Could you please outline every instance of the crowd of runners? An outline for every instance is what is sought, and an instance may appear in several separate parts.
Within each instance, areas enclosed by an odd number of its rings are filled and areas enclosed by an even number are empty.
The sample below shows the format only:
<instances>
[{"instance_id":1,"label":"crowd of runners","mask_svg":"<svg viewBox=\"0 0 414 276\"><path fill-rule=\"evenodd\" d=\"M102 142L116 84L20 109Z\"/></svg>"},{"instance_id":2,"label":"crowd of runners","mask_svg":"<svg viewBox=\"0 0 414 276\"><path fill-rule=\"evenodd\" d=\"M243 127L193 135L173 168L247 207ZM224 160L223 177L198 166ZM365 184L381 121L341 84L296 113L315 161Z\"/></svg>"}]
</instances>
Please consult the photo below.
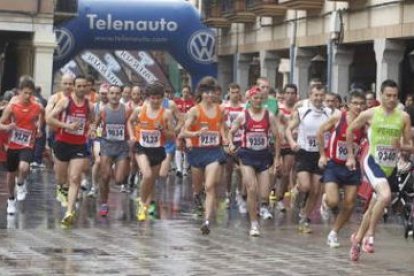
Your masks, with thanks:
<instances>
[{"instance_id":1,"label":"crowd of runners","mask_svg":"<svg viewBox=\"0 0 414 276\"><path fill-rule=\"evenodd\" d=\"M223 90L212 77L204 77L193 91L185 85L179 98L174 98L162 83L156 82L143 87L101 84L95 93L93 77L62 75L61 88L44 103L39 96L33 80L26 76L21 78L15 94L4 96L1 106L0 131L0 145L4 155L8 188L7 213L14 216L17 202L26 199L30 166L42 166L41 161L32 159L44 151L39 139L47 140L52 153L56 184L56 198L67 211L60 222L65 228L75 223L77 198L82 189L86 189L89 196L98 197L100 216L107 216L109 211L108 201L110 182L116 183L123 192L130 192L138 178L140 183L136 207L136 219L143 222L154 214L156 186L164 188L171 166L175 167L176 178L191 177L194 200L194 212L202 217L201 234L209 234L217 205L219 185L226 185L226 205L236 202L240 213L247 214L251 225L249 236L260 236L260 220L273 219L274 208L279 212L286 212L286 194L299 209L298 232L312 233L311 213L319 207L322 219L334 218L331 230L327 237L327 245L333 248L340 246L338 235L351 216L362 180L366 178L375 192L357 230L351 237L350 257L354 262L360 258L361 251L373 253L376 227L390 201L396 183L396 167L402 152L412 152L411 120L403 105L399 103L399 87L393 80L385 80L379 90L379 102L375 98L375 93L358 89L351 90L343 101L338 95L328 92L320 81L312 80L309 85L307 99L299 99L297 85L288 84L279 92L271 88L267 79L263 77L257 79L256 85L244 92L235 82ZM237 179L237 192L232 195L232 177ZM412 97L407 97L407 105L412 105ZM90 172L92 185L87 185Z\"/></svg>"}]
</instances>

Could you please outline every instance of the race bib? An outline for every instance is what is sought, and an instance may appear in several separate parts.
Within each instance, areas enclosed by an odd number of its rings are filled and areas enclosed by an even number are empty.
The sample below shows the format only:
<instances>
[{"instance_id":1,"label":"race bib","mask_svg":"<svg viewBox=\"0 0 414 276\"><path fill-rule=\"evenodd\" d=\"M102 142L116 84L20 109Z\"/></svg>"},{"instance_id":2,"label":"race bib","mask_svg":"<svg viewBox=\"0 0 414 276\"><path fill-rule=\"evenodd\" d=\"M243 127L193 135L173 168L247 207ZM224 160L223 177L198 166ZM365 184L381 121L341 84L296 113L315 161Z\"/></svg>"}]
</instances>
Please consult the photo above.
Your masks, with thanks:
<instances>
[{"instance_id":1,"label":"race bib","mask_svg":"<svg viewBox=\"0 0 414 276\"><path fill-rule=\"evenodd\" d=\"M158 130L141 130L140 133L139 141L140 145L147 148L151 148L160 147L161 145L161 132Z\"/></svg>"},{"instance_id":2,"label":"race bib","mask_svg":"<svg viewBox=\"0 0 414 276\"><path fill-rule=\"evenodd\" d=\"M246 134L246 147L249 149L255 150L256 151L266 149L268 146L268 138L266 134L267 133L260 132L258 133L250 132Z\"/></svg>"},{"instance_id":3,"label":"race bib","mask_svg":"<svg viewBox=\"0 0 414 276\"><path fill-rule=\"evenodd\" d=\"M75 122L79 122L79 125L77 129L75 130L69 130L65 129L65 133L66 132L73 135L79 136L83 136L85 133L85 131L86 119L82 117L67 116L66 123L70 124Z\"/></svg>"},{"instance_id":4,"label":"race bib","mask_svg":"<svg viewBox=\"0 0 414 276\"><path fill-rule=\"evenodd\" d=\"M310 150L317 150L318 148L317 143L316 136L308 136L306 137L307 145L307 149Z\"/></svg>"},{"instance_id":5,"label":"race bib","mask_svg":"<svg viewBox=\"0 0 414 276\"><path fill-rule=\"evenodd\" d=\"M27 147L30 146L32 134L32 132L28 130L20 128L15 128L12 133L11 136L10 142L14 142L13 143L18 145Z\"/></svg>"},{"instance_id":6,"label":"race bib","mask_svg":"<svg viewBox=\"0 0 414 276\"><path fill-rule=\"evenodd\" d=\"M212 131L210 132L206 132L201 134L199 138L199 143L200 147L206 147L217 146L220 144L219 133L220 132Z\"/></svg>"},{"instance_id":7,"label":"race bib","mask_svg":"<svg viewBox=\"0 0 414 276\"><path fill-rule=\"evenodd\" d=\"M377 162L380 166L389 167L394 167L397 165L398 157L398 149L392 146L388 145L377 145L376 148L376 154L375 158Z\"/></svg>"},{"instance_id":8,"label":"race bib","mask_svg":"<svg viewBox=\"0 0 414 276\"><path fill-rule=\"evenodd\" d=\"M107 140L118 141L124 141L125 139L125 125L123 124L107 124L106 127L106 138Z\"/></svg>"},{"instance_id":9,"label":"race bib","mask_svg":"<svg viewBox=\"0 0 414 276\"><path fill-rule=\"evenodd\" d=\"M347 157L347 151L346 142L344 141L338 141L336 152L336 158L342 161L346 161ZM358 145L354 143L353 146L353 151L354 155L356 153L358 149Z\"/></svg>"}]
</instances>

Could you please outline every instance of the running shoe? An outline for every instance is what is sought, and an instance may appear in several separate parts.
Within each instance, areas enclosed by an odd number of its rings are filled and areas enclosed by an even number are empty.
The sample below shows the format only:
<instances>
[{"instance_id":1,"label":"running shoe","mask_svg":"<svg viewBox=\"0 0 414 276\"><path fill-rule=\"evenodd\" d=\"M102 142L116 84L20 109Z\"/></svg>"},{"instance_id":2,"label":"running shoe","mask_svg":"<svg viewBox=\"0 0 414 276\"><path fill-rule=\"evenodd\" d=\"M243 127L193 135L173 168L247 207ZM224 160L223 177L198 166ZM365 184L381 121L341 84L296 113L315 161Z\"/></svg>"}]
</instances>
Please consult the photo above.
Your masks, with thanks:
<instances>
[{"instance_id":1,"label":"running shoe","mask_svg":"<svg viewBox=\"0 0 414 276\"><path fill-rule=\"evenodd\" d=\"M325 192L322 196L321 206L320 207L320 211L321 217L324 222L328 222L330 217L330 212L329 208L326 203L326 195Z\"/></svg>"},{"instance_id":2,"label":"running shoe","mask_svg":"<svg viewBox=\"0 0 414 276\"><path fill-rule=\"evenodd\" d=\"M250 229L249 234L252 237L259 237L260 235L259 227L256 225L252 225Z\"/></svg>"},{"instance_id":3,"label":"running shoe","mask_svg":"<svg viewBox=\"0 0 414 276\"><path fill-rule=\"evenodd\" d=\"M204 209L201 197L198 193L197 195L194 196L193 202L194 210L193 208L193 213L198 216L202 216L204 212Z\"/></svg>"},{"instance_id":4,"label":"running shoe","mask_svg":"<svg viewBox=\"0 0 414 276\"><path fill-rule=\"evenodd\" d=\"M17 201L22 201L26 198L27 194L27 192L26 183L20 185L16 185L16 197Z\"/></svg>"},{"instance_id":5,"label":"running shoe","mask_svg":"<svg viewBox=\"0 0 414 276\"><path fill-rule=\"evenodd\" d=\"M368 236L370 237L364 237L363 241L362 242L362 250L366 253L374 253L374 237L372 236Z\"/></svg>"},{"instance_id":6,"label":"running shoe","mask_svg":"<svg viewBox=\"0 0 414 276\"><path fill-rule=\"evenodd\" d=\"M238 207L240 215L241 214L246 214L247 212L247 204L245 200L244 200L242 196L239 196L237 201L238 203Z\"/></svg>"},{"instance_id":7,"label":"running shoe","mask_svg":"<svg viewBox=\"0 0 414 276\"><path fill-rule=\"evenodd\" d=\"M109 206L106 204L101 204L100 208L99 209L99 215L105 217L108 215L109 211Z\"/></svg>"},{"instance_id":8,"label":"running shoe","mask_svg":"<svg viewBox=\"0 0 414 276\"><path fill-rule=\"evenodd\" d=\"M299 224L298 228L299 232L307 234L312 233L312 228L311 230L310 225L307 218L306 217L302 217L299 222Z\"/></svg>"},{"instance_id":9,"label":"running shoe","mask_svg":"<svg viewBox=\"0 0 414 276\"><path fill-rule=\"evenodd\" d=\"M226 197L224 202L226 209L230 209L231 205L231 200L229 196L227 197Z\"/></svg>"},{"instance_id":10,"label":"running shoe","mask_svg":"<svg viewBox=\"0 0 414 276\"><path fill-rule=\"evenodd\" d=\"M176 173L176 177L181 178L183 177L183 173L182 172L177 170Z\"/></svg>"},{"instance_id":11,"label":"running shoe","mask_svg":"<svg viewBox=\"0 0 414 276\"><path fill-rule=\"evenodd\" d=\"M277 202L276 206L277 210L284 213L285 211L286 213L286 208L284 204L283 200L281 200Z\"/></svg>"},{"instance_id":12,"label":"running shoe","mask_svg":"<svg viewBox=\"0 0 414 276\"><path fill-rule=\"evenodd\" d=\"M60 185L57 189L56 194L56 199L60 202L62 207L67 207L68 203L68 191L63 189Z\"/></svg>"},{"instance_id":13,"label":"running shoe","mask_svg":"<svg viewBox=\"0 0 414 276\"><path fill-rule=\"evenodd\" d=\"M274 189L272 190L271 191L269 195L269 201L276 201L277 199L276 193Z\"/></svg>"},{"instance_id":14,"label":"running shoe","mask_svg":"<svg viewBox=\"0 0 414 276\"><path fill-rule=\"evenodd\" d=\"M136 216L138 221L143 221L147 220L147 208L143 203L140 198L137 200L138 204L137 208L137 212Z\"/></svg>"},{"instance_id":15,"label":"running shoe","mask_svg":"<svg viewBox=\"0 0 414 276\"><path fill-rule=\"evenodd\" d=\"M205 221L200 228L200 230L203 236L204 235L208 235L210 233L209 222L207 221Z\"/></svg>"},{"instance_id":16,"label":"running shoe","mask_svg":"<svg viewBox=\"0 0 414 276\"><path fill-rule=\"evenodd\" d=\"M120 192L123 193L129 193L130 191L129 187L127 186L129 185L124 184L122 186L121 184Z\"/></svg>"},{"instance_id":17,"label":"running shoe","mask_svg":"<svg viewBox=\"0 0 414 276\"><path fill-rule=\"evenodd\" d=\"M155 201L152 201L148 207L148 215L152 217L156 217L157 215L157 206Z\"/></svg>"},{"instance_id":18,"label":"running shoe","mask_svg":"<svg viewBox=\"0 0 414 276\"><path fill-rule=\"evenodd\" d=\"M269 211L267 207L263 206L261 207L260 208L260 214L259 212L260 217L266 220L272 219L273 217L273 216Z\"/></svg>"},{"instance_id":19,"label":"running shoe","mask_svg":"<svg viewBox=\"0 0 414 276\"><path fill-rule=\"evenodd\" d=\"M327 245L331 248L336 248L340 247L340 244L338 240L337 234L334 232L330 232L328 236L327 237Z\"/></svg>"},{"instance_id":20,"label":"running shoe","mask_svg":"<svg viewBox=\"0 0 414 276\"><path fill-rule=\"evenodd\" d=\"M12 199L8 199L7 202L7 214L10 215L14 215L16 212L16 199L10 200Z\"/></svg>"},{"instance_id":21,"label":"running shoe","mask_svg":"<svg viewBox=\"0 0 414 276\"><path fill-rule=\"evenodd\" d=\"M62 226L68 227L73 225L75 221L75 212L71 212L71 213L66 212L66 213L62 220L61 221Z\"/></svg>"},{"instance_id":22,"label":"running shoe","mask_svg":"<svg viewBox=\"0 0 414 276\"><path fill-rule=\"evenodd\" d=\"M92 186L90 190L87 194L88 197L95 198L97 197L97 188L94 186Z\"/></svg>"},{"instance_id":23,"label":"running shoe","mask_svg":"<svg viewBox=\"0 0 414 276\"><path fill-rule=\"evenodd\" d=\"M88 190L89 185L89 181L85 178L86 179L82 179L81 184L81 190L86 191Z\"/></svg>"},{"instance_id":24,"label":"running shoe","mask_svg":"<svg viewBox=\"0 0 414 276\"><path fill-rule=\"evenodd\" d=\"M352 243L350 251L350 259L353 261L358 261L360 257L361 251L361 247L359 243Z\"/></svg>"}]
</instances>

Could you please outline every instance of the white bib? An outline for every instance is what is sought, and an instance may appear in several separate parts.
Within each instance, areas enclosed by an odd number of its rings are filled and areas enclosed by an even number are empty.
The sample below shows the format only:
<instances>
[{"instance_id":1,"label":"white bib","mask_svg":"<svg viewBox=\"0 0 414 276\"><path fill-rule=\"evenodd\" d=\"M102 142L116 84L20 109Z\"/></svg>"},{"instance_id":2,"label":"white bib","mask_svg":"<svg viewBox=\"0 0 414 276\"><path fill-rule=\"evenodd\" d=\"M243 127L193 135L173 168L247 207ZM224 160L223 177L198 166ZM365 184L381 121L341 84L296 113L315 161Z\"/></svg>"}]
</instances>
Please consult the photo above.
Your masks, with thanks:
<instances>
[{"instance_id":1,"label":"white bib","mask_svg":"<svg viewBox=\"0 0 414 276\"><path fill-rule=\"evenodd\" d=\"M27 147L30 146L31 139L32 135L32 132L28 130L20 128L16 128L14 129L13 129L10 140L10 142L12 142L18 145Z\"/></svg>"},{"instance_id":2,"label":"white bib","mask_svg":"<svg viewBox=\"0 0 414 276\"><path fill-rule=\"evenodd\" d=\"M389 167L394 167L397 165L398 157L398 149L392 146L388 145L378 145L376 146L375 155L375 159L380 166Z\"/></svg>"},{"instance_id":3,"label":"white bib","mask_svg":"<svg viewBox=\"0 0 414 276\"><path fill-rule=\"evenodd\" d=\"M75 122L79 122L80 123L78 128L75 130L69 130L65 129L65 133L66 132L73 135L79 136L83 136L85 133L85 131L86 119L82 117L76 117L68 115L66 119L66 123L70 124Z\"/></svg>"},{"instance_id":4,"label":"white bib","mask_svg":"<svg viewBox=\"0 0 414 276\"><path fill-rule=\"evenodd\" d=\"M118 141L124 141L125 139L125 125L123 124L107 124L106 127L106 138L107 140Z\"/></svg>"},{"instance_id":5,"label":"white bib","mask_svg":"<svg viewBox=\"0 0 414 276\"><path fill-rule=\"evenodd\" d=\"M248 132L246 135L246 146L249 150L250 149L257 151L266 149L268 146L268 135L267 137L266 133L260 132L254 133L256 132Z\"/></svg>"},{"instance_id":6,"label":"white bib","mask_svg":"<svg viewBox=\"0 0 414 276\"><path fill-rule=\"evenodd\" d=\"M219 136L219 132L215 131L210 131L208 132L202 133L199 138L199 146L201 147L205 147L218 146L220 143Z\"/></svg>"},{"instance_id":7,"label":"white bib","mask_svg":"<svg viewBox=\"0 0 414 276\"><path fill-rule=\"evenodd\" d=\"M160 147L161 145L161 132L158 130L140 130L140 134L139 141L140 145L147 148L153 148Z\"/></svg>"}]
</instances>

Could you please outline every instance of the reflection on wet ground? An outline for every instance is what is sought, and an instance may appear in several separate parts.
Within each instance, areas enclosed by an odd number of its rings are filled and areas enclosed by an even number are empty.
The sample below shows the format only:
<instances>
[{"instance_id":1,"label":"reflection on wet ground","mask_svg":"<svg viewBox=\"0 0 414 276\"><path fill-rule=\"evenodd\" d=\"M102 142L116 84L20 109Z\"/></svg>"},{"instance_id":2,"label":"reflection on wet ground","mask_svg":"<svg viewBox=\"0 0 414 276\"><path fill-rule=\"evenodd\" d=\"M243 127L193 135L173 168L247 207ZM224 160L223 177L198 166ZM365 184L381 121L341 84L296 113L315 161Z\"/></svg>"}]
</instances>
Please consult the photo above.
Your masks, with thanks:
<instances>
[{"instance_id":1,"label":"reflection on wet ground","mask_svg":"<svg viewBox=\"0 0 414 276\"><path fill-rule=\"evenodd\" d=\"M248 233L248 222L246 217L238 214L237 208L227 209L220 202L216 220L209 236L201 236L198 229L200 221L191 215L191 184L189 179L182 180L171 177L164 187L157 187L158 207L159 219L139 223L135 221L135 206L134 195L119 192L119 187L112 186L109 202L110 210L108 219L97 216L97 199L85 197L80 198L76 224L72 229L62 230L59 223L64 211L55 199L54 175L49 171L32 171L30 178L29 194L26 200L18 204L18 213L14 216L6 216L7 190L4 181L5 172L0 172L0 244L0 275L205 275L414 275L414 242L403 238L403 227L395 222L380 226L376 243L376 254L363 254L359 263L350 263L348 255L350 232L355 229L359 214L355 215L352 222L340 235L340 240L343 246L338 249L330 249L325 244L325 238L330 228L320 223L314 226L314 233L310 235L298 234L290 212L283 214L276 211L274 220L261 222L262 234L261 238L249 238ZM314 222L320 222L319 216L315 214ZM224 194L222 188L219 193Z\"/></svg>"}]
</instances>

